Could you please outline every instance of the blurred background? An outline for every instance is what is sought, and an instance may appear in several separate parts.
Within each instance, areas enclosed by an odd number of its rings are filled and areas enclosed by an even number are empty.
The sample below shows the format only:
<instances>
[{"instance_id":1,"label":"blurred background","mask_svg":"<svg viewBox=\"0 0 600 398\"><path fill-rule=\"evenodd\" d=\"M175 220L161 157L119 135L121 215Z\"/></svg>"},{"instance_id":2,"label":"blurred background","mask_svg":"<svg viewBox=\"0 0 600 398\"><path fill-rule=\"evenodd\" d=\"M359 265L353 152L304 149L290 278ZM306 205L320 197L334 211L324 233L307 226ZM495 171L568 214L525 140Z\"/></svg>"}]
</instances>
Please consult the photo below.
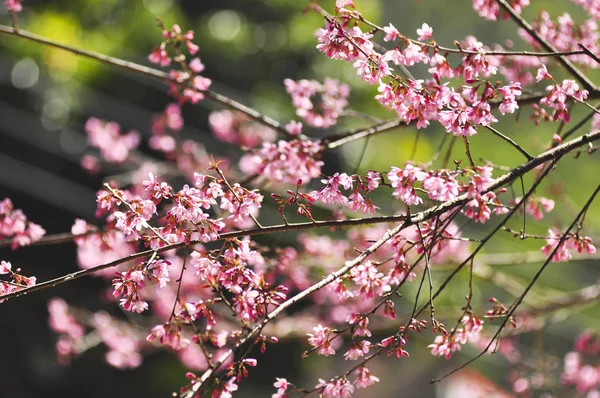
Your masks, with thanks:
<instances>
[{"instance_id":1,"label":"blurred background","mask_svg":"<svg viewBox=\"0 0 600 398\"><path fill-rule=\"evenodd\" d=\"M350 103L353 110L383 119L395 117L373 100L376 90L358 79L352 66L325 58L316 49L315 30L324 24L317 13L305 13L306 1L272 0L222 0L218 2L163 0L124 1L120 0L25 1L20 18L20 27L57 41L147 65L147 55L162 38L155 19L194 30L207 77L213 80L212 88L285 123L296 116L282 83L285 78L322 80L328 76L347 82L352 88ZM94 219L95 193L110 170L92 176L81 169L79 160L89 150L83 124L91 116L118 122L124 131L134 129L149 138L152 115L161 112L170 101L165 84L17 38L0 35L0 200L10 196L16 208L22 209L30 220L43 226L49 234L69 231L75 218ZM3 344L0 366L0 397L78 396L95 397L167 396L186 382L180 362L165 352L150 354L138 370L118 371L104 362L104 348L93 348L67 366L56 365L53 336L47 325L46 299L61 295L71 304L93 309L103 308L97 297L104 287L103 280L86 278L0 305L0 340ZM436 360L425 347L431 335L411 346L411 361L383 359L369 367L382 381L376 386L355 395L362 397L455 397L479 396L476 392L461 390L461 385L483 383L488 396L509 396L498 391L510 388L507 363L499 356L487 356L453 380L431 386L428 381L443 374L477 354L476 348L467 347L450 361ZM517 49L525 49L512 22L496 23L478 18L469 1L355 0L358 9L369 19L381 25L394 24L401 32L411 35L425 22L433 27L436 40L445 46L472 34L488 45L513 40ZM272 347L237 396L271 396L274 377L284 377L300 386L315 386L318 377L344 368L344 361L319 358L300 360L304 342L285 342ZM402 166L411 153L416 131L411 127L345 146L327 156L328 170L388 170L391 165ZM544 234L549 224L575 214L598 182L599 159L585 156L577 160L569 156L538 192L561 199L556 216L550 215L544 223L527 227L529 232ZM541 352L562 358L579 331L586 329L598 330L597 305L570 310L560 322L533 335L520 336L518 343L533 364L546 359ZM0 250L0 257L41 281L77 270L74 244ZM597 260L550 265L535 290L542 297L597 283ZM209 153L237 156L237 149L217 142L208 128L207 115L218 107L204 100L197 105L183 106L184 133L203 143ZM532 126L527 108L517 117L504 118L498 128L522 144L531 154L546 150L557 125ZM474 155L509 167L523 160L509 147L484 133L472 138ZM523 14L529 19L546 8L555 18L567 10L577 22L586 18L584 12L570 1L538 0ZM496 253L539 250L541 242L518 242L507 234L497 237L486 251ZM436 126L422 133L415 160L425 161L433 155L444 132ZM464 279L451 285L438 308L456 309L464 304ZM525 284L540 266L539 261L501 269ZM307 130L308 135L315 137L369 124L362 119L349 118L327 132ZM475 293L484 301L490 295L511 298L490 282L479 281ZM587 234L598 237L600 208L596 203L588 213ZM0 6L0 23L10 25L10 17ZM575 108L572 124L585 116L586 112ZM323 7L333 12L333 1L320 1ZM141 149L149 156L157 156L143 142ZM486 229L469 226L466 231L473 234ZM547 371L552 374L561 363L554 362ZM590 72L590 77L600 83L598 72ZM462 157L462 148L456 148L457 157ZM424 76L417 67L413 74Z\"/></svg>"}]
</instances>

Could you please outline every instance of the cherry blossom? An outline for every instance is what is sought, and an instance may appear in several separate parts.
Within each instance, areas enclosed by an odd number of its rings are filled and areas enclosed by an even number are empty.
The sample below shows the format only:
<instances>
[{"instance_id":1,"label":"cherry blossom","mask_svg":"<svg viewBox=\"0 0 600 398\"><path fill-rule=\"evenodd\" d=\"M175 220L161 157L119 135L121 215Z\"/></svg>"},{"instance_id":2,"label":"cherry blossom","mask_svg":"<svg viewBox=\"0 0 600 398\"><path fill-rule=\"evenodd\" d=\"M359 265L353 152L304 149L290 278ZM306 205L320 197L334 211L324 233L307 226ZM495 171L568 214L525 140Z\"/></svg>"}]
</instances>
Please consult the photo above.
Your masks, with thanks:
<instances>
[{"instance_id":1,"label":"cherry blossom","mask_svg":"<svg viewBox=\"0 0 600 398\"><path fill-rule=\"evenodd\" d=\"M9 11L15 12L19 12L22 11L23 6L22 8L21 0L5 0L5 5Z\"/></svg>"},{"instance_id":2,"label":"cherry blossom","mask_svg":"<svg viewBox=\"0 0 600 398\"><path fill-rule=\"evenodd\" d=\"M223 111L213 112L209 115L209 123L216 137L223 141L239 145L246 148L252 148L264 142L272 142L276 137L275 132L255 122L253 122L245 115L241 113L224 110Z\"/></svg>"},{"instance_id":3,"label":"cherry blossom","mask_svg":"<svg viewBox=\"0 0 600 398\"><path fill-rule=\"evenodd\" d=\"M418 36L419 36L418 39L422 41L423 41L427 40L431 38L433 34L433 29L427 23L423 23L423 25L416 31Z\"/></svg>"},{"instance_id":4,"label":"cherry blossom","mask_svg":"<svg viewBox=\"0 0 600 398\"><path fill-rule=\"evenodd\" d=\"M27 246L41 239L47 232L39 225L28 220L21 209L15 209L13 204L10 198L5 198L0 203L0 239L11 239L11 247L14 251L18 246Z\"/></svg>"},{"instance_id":5,"label":"cherry blossom","mask_svg":"<svg viewBox=\"0 0 600 398\"><path fill-rule=\"evenodd\" d=\"M284 82L287 92L291 95L293 105L296 109L296 114L304 120L310 126L321 128L326 128L335 124L338 118L348 104L347 99L351 90L348 85L339 83L339 81L327 78L322 84L315 80L308 80L304 79L296 81L287 78ZM315 106L317 98L313 99L313 97L318 97L319 101L317 106ZM370 70L369 66L365 67Z\"/></svg>"},{"instance_id":6,"label":"cherry blossom","mask_svg":"<svg viewBox=\"0 0 600 398\"><path fill-rule=\"evenodd\" d=\"M99 149L102 156L107 162L121 163L125 162L129 157L132 150L136 149L139 145L140 139L139 133L132 130L125 134L121 134L120 126L114 122L106 122L95 118L91 118L86 122L85 129L88 136L88 140L90 145Z\"/></svg>"},{"instance_id":7,"label":"cherry blossom","mask_svg":"<svg viewBox=\"0 0 600 398\"><path fill-rule=\"evenodd\" d=\"M264 143L261 149L256 152L245 155L240 161L240 166L243 172L250 174L257 173L270 179L281 182L290 184L294 184L299 180L306 182L320 175L321 169L323 162L317 159L321 149L318 142L301 140L284 141L282 140L275 144L269 143Z\"/></svg>"}]
</instances>

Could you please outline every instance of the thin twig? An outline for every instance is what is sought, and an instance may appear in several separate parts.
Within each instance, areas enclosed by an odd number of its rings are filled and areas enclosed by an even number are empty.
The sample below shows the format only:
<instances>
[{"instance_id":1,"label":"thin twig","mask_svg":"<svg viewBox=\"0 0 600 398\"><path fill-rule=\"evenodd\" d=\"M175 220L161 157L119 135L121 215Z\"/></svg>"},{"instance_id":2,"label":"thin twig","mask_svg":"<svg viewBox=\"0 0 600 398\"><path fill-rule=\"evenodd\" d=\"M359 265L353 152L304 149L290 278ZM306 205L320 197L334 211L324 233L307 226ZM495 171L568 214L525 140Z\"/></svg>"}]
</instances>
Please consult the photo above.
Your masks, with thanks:
<instances>
[{"instance_id":1,"label":"thin twig","mask_svg":"<svg viewBox=\"0 0 600 398\"><path fill-rule=\"evenodd\" d=\"M395 120L387 121L376 125L343 134L328 137L323 140L323 146L327 149L333 149L346 144L350 142L391 130L401 126L404 122L403 120L397 119Z\"/></svg>"},{"instance_id":2,"label":"thin twig","mask_svg":"<svg viewBox=\"0 0 600 398\"><path fill-rule=\"evenodd\" d=\"M490 125L486 126L484 126L494 134L510 144L522 154L530 161L533 157L526 151L517 143L509 137L503 134Z\"/></svg>"}]
</instances>

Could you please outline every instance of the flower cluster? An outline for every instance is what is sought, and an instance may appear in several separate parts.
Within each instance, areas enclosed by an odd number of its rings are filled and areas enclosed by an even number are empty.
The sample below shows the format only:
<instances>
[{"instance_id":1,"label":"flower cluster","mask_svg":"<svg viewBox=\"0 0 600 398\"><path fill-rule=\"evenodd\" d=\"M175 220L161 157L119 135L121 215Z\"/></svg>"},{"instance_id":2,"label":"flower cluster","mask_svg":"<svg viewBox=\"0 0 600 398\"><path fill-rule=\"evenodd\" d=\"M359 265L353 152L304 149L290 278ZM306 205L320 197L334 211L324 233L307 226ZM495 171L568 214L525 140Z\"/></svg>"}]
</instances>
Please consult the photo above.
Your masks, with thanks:
<instances>
[{"instance_id":1,"label":"flower cluster","mask_svg":"<svg viewBox=\"0 0 600 398\"><path fill-rule=\"evenodd\" d=\"M77 356L94 345L102 343L108 348L105 358L108 364L120 369L134 368L139 366L143 360L140 351L142 346L140 337L135 329L126 323L113 319L107 312L101 312L90 314L69 306L65 301L59 298L53 298L48 302L49 324L52 330L59 334L56 346L59 364L67 365L72 357ZM96 336L100 340L93 343L91 339L86 339L86 328L91 330L87 336ZM80 322L78 318L85 319L84 323Z\"/></svg>"},{"instance_id":2,"label":"flower cluster","mask_svg":"<svg viewBox=\"0 0 600 398\"><path fill-rule=\"evenodd\" d=\"M473 7L476 12L482 17L489 20L497 20L499 15L499 6L497 1L493 0L473 0ZM520 14L523 8L529 5L530 1L528 0L511 0L509 3L516 12Z\"/></svg>"},{"instance_id":3,"label":"flower cluster","mask_svg":"<svg viewBox=\"0 0 600 398\"><path fill-rule=\"evenodd\" d=\"M205 66L197 56L186 62L186 55L182 52L182 48L186 48L190 56L195 56L200 48L193 42L195 33L191 30L183 33L179 25L175 25L170 29L165 29L161 22L159 25L162 29L163 41L159 46L154 48L148 59L153 63L165 67L169 66L173 60L180 65L181 70L174 69L170 71L170 77L173 82L170 86L170 94L182 104L186 102L196 103L204 98L204 91L208 90L212 82L211 80L199 74L204 71ZM169 48L175 53L172 57L169 53Z\"/></svg>"},{"instance_id":4,"label":"flower cluster","mask_svg":"<svg viewBox=\"0 0 600 398\"><path fill-rule=\"evenodd\" d=\"M13 204L10 198L5 198L0 203L0 239L11 239L11 246L13 250L20 246L26 246L42 238L47 233L41 226L28 220L22 210L14 208Z\"/></svg>"},{"instance_id":5,"label":"flower cluster","mask_svg":"<svg viewBox=\"0 0 600 398\"><path fill-rule=\"evenodd\" d=\"M289 79L285 79L284 83L287 91L291 96L293 105L296 109L296 114L304 120L310 126L321 128L326 128L336 124L338 118L348 104L347 98L350 92L350 87L346 84L342 84L336 80L327 78L323 83L313 80L302 80L296 81Z\"/></svg>"},{"instance_id":6,"label":"flower cluster","mask_svg":"<svg viewBox=\"0 0 600 398\"><path fill-rule=\"evenodd\" d=\"M51 329L55 332L59 334L59 338L56 344L56 349L58 356L59 363L66 364L73 355L77 355L81 349L77 344L78 340L84 336L85 332L84 326L79 323L70 311L68 304L63 299L57 298L53 298L48 301L49 323Z\"/></svg>"},{"instance_id":7,"label":"flower cluster","mask_svg":"<svg viewBox=\"0 0 600 398\"><path fill-rule=\"evenodd\" d=\"M541 197L531 195L525 203L524 210L526 213L531 215L535 220L540 220L544 218L543 211L549 213L554 209L555 203L552 199ZM517 205L521 202L522 198L517 197L511 201L511 205Z\"/></svg>"},{"instance_id":8,"label":"flower cluster","mask_svg":"<svg viewBox=\"0 0 600 398\"><path fill-rule=\"evenodd\" d=\"M0 261L0 275L7 275L10 277L10 281L6 281L0 280L0 296L7 294L29 287L36 285L36 277L34 276L28 277L21 275L21 270L22 269L18 268L13 271L11 262L4 261ZM1 299L0 302L4 302Z\"/></svg>"},{"instance_id":9,"label":"flower cluster","mask_svg":"<svg viewBox=\"0 0 600 398\"><path fill-rule=\"evenodd\" d=\"M462 326L448 333L444 329L442 334L436 337L434 343L430 345L432 355L437 356L444 356L447 360L451 358L453 352L461 350L461 345L464 345L468 341L478 339L483 325L483 320L473 315L464 315L461 321Z\"/></svg>"},{"instance_id":10,"label":"flower cluster","mask_svg":"<svg viewBox=\"0 0 600 398\"><path fill-rule=\"evenodd\" d=\"M75 241L77 248L77 259L79 266L83 269L87 269L116 260L123 258L135 252L134 246L126 240L124 234L116 229L112 229L105 231L97 231L95 227L90 225L85 220L77 219L71 229L71 233L76 236ZM114 271L108 269L99 271L98 275L104 276L109 278L114 275Z\"/></svg>"},{"instance_id":11,"label":"flower cluster","mask_svg":"<svg viewBox=\"0 0 600 398\"><path fill-rule=\"evenodd\" d=\"M457 171L443 170L433 170L426 172L415 166L408 164L402 169L393 166L387 177L393 189L392 196L401 200L409 206L422 204L424 200L418 195L415 185L418 181L422 184L419 190L426 193L429 199L439 201L449 201L455 199L462 193L467 193L470 200L467 204L468 209L464 212L466 216L484 224L489 219L492 212L491 205L496 214L505 214L508 210L499 200L495 192L482 193L492 181L492 168L478 166L473 170ZM461 174L469 175L468 182L460 183L457 179Z\"/></svg>"},{"instance_id":12,"label":"flower cluster","mask_svg":"<svg viewBox=\"0 0 600 398\"><path fill-rule=\"evenodd\" d=\"M567 353L564 359L564 370L561 376L562 385L575 387L578 395L582 395L587 393L587 397L600 394L600 365L598 360L600 357L600 342L597 335L588 332L584 332L576 339L575 344L574 351Z\"/></svg>"},{"instance_id":13,"label":"flower cluster","mask_svg":"<svg viewBox=\"0 0 600 398\"><path fill-rule=\"evenodd\" d=\"M540 37L551 43L557 50L563 52L576 51L580 50L580 45L584 46L589 49L592 53L597 54L600 50L598 25L596 21L592 19L587 20L578 26L568 13L563 13L557 20L557 22L553 22L547 12L543 10L537 20L533 20L531 24ZM598 63L586 54L577 54L568 56L571 61L582 64L590 68L599 68ZM519 33L521 37L536 49L541 49L540 45L535 38L531 37L527 32L521 29ZM588 1L588 3L596 3L586 8L593 14L599 15L600 6L596 2ZM584 1L578 0L579 3L583 5Z\"/></svg>"},{"instance_id":14,"label":"flower cluster","mask_svg":"<svg viewBox=\"0 0 600 398\"><path fill-rule=\"evenodd\" d=\"M549 115L538 107L540 114L538 118L543 118L555 120L559 119L567 123L570 119L567 103L569 99L579 102L583 102L588 97L588 91L580 89L578 84L574 80L566 79L559 84L550 85L546 87L547 95L540 102L540 104L548 107L554 109L553 115ZM536 79L538 81L545 79L555 80L548 72L545 66L543 64L538 71Z\"/></svg>"},{"instance_id":15,"label":"flower cluster","mask_svg":"<svg viewBox=\"0 0 600 398\"><path fill-rule=\"evenodd\" d=\"M165 287L170 280L168 267L171 263L154 257L151 261L145 262L131 268L125 272L117 272L112 282L114 290L112 295L116 298L120 298L120 303L123 308L128 311L140 313L148 309L148 303L141 298L140 292L146 281L154 282L161 288Z\"/></svg>"},{"instance_id":16,"label":"flower cluster","mask_svg":"<svg viewBox=\"0 0 600 398\"><path fill-rule=\"evenodd\" d=\"M253 121L246 115L240 112L235 112L227 110L211 112L209 116L209 123L216 137L222 141L238 145L244 148L252 148L264 142L272 142L276 137L275 131Z\"/></svg>"},{"instance_id":17,"label":"flower cluster","mask_svg":"<svg viewBox=\"0 0 600 398\"><path fill-rule=\"evenodd\" d=\"M14 12L18 12L22 11L23 6L22 8L21 0L5 0L5 5L9 11Z\"/></svg>"},{"instance_id":18,"label":"flower cluster","mask_svg":"<svg viewBox=\"0 0 600 398\"><path fill-rule=\"evenodd\" d=\"M578 234L570 234L561 241L562 233L556 231L552 229L550 229L546 238L547 244L541 248L543 254L549 256L552 251L556 249L556 251L552 257L552 262L566 262L570 260L572 256L569 249L575 249L580 254L585 251L588 254L594 254L597 248L593 245L592 240L589 236L582 236Z\"/></svg>"},{"instance_id":19,"label":"flower cluster","mask_svg":"<svg viewBox=\"0 0 600 398\"><path fill-rule=\"evenodd\" d=\"M320 142L297 139L289 141L285 141L281 140L276 143L263 142L262 148L244 155L240 161L240 167L243 172L250 175L255 174L263 175L270 180L290 184L296 184L299 179L306 183L312 179L320 175L323 162L317 159L321 150Z\"/></svg>"},{"instance_id":20,"label":"flower cluster","mask_svg":"<svg viewBox=\"0 0 600 398\"><path fill-rule=\"evenodd\" d=\"M85 129L88 136L88 142L91 146L99 149L102 157L108 162L113 163L122 163L128 160L132 150L138 147L140 140L140 136L138 132L132 130L125 134L121 134L120 126L115 122L106 122L93 117L88 119L85 125Z\"/></svg>"},{"instance_id":21,"label":"flower cluster","mask_svg":"<svg viewBox=\"0 0 600 398\"><path fill-rule=\"evenodd\" d=\"M353 211L358 211L367 214L375 214L378 207L373 204L371 200L367 195L379 186L380 176L377 172L370 169L365 177L354 175L350 176L345 173L335 173L332 177L320 180L326 186L318 191L314 191L310 193L312 198L325 204L346 206ZM343 194L339 187L352 192L349 194Z\"/></svg>"},{"instance_id":22,"label":"flower cluster","mask_svg":"<svg viewBox=\"0 0 600 398\"><path fill-rule=\"evenodd\" d=\"M600 20L600 5L597 1L591 0L573 0L575 3L580 5L596 20Z\"/></svg>"},{"instance_id":23,"label":"flower cluster","mask_svg":"<svg viewBox=\"0 0 600 398\"><path fill-rule=\"evenodd\" d=\"M171 103L166 106L164 112L160 114L154 115L152 120L151 131L154 136L149 139L149 144L152 149L168 153L173 152L176 148L176 139L168 133L180 131L183 127L184 123L181 113L181 107L177 104Z\"/></svg>"},{"instance_id":24,"label":"flower cluster","mask_svg":"<svg viewBox=\"0 0 600 398\"><path fill-rule=\"evenodd\" d=\"M535 118L569 122L568 102L584 102L589 94L573 80L555 81L544 64L553 58L501 55L471 36L455 43L456 49L444 49L433 40L433 28L425 23L416 31L418 40L410 39L391 24L380 28L363 18L351 0L336 0L335 16L326 15L326 26L317 32L317 49L329 58L351 62L361 80L379 88L375 99L404 122L423 130L435 121L456 138L450 146L443 142L438 153L449 152L439 169L437 155L426 164L407 162L384 173L372 169L363 174L336 172L323 176L324 153L333 147L302 134L303 124L294 120L285 125L289 140L278 141L266 118L231 110L211 112L208 123L219 140L240 146L245 152L239 163L245 182L229 182L227 164L213 160L204 175L209 156L200 142L176 137L183 127L182 104L201 101L205 95L233 109L245 109L207 92L212 82L204 76L193 31L183 32L179 25L162 29L163 39L147 58L156 65L176 68L169 71L170 94L178 100L152 119L150 148L161 152L167 162L159 165L138 162L146 156L132 156L141 138L134 130L123 135L118 124L91 118L86 124L90 145L98 149L104 160L122 169L135 163L137 171L119 175L97 195L98 228L78 219L72 228L80 266L87 269L101 265L99 274L112 281L112 299L128 312L143 313L152 330L134 327L135 317L123 323L103 312L93 314L73 308L57 298L49 303L50 327L60 335L57 350L63 362L89 348L89 340L107 346L106 362L120 369L139 367L145 347L172 349L187 368L218 374L209 381L188 372L190 383L182 392L204 385L197 394L229 398L258 361L247 354L278 340L267 335L308 334L309 354L340 355L356 364L346 374L318 382L313 391L325 397L350 397L355 391L380 381L365 365L382 352L397 359L409 357L407 341L428 326L416 310L410 323L374 341L396 316L396 308L402 308L406 285L421 273L434 285L430 272L441 264L459 264L471 254L469 241L455 217L486 223L492 215L510 211L501 201L509 183L522 176L527 164L494 181L492 166L478 166L467 139L521 108L520 97L534 79L529 69L538 68L537 81L552 80L534 113ZM284 79L297 115L308 127L329 128L345 115L361 115L347 109L350 86L328 78L323 81ZM433 355L448 359L467 342L481 345L483 320L507 316L510 310L494 298L493 307L482 319L471 311L471 294L456 327L448 332L431 313L435 341L429 347ZM593 51L598 48L598 31L593 21L577 27L566 13L554 25L544 13L535 26L541 36L563 51L573 51L578 41ZM45 232L5 200L0 205L0 238L12 238L13 248L39 239ZM541 251L556 261L568 261L573 249L591 254L597 250L579 224L576 231L565 236L551 230ZM243 187L258 177L263 186L286 192L270 194L281 215L288 205L311 222L262 226L258 213L268 207L260 190ZM580 355L569 359L562 384L575 386L580 394L597 390L599 375ZM406 215L348 219L350 213L377 214L376 189L387 189L406 206ZM253 240L253 235L332 226L336 235L297 234L297 240L285 247ZM538 221L555 206L553 200L530 194L525 204L519 197L510 203ZM11 280L0 281L0 294L35 285L35 277L24 277L7 262L1 261L0 273ZM499 19L501 11L497 1L473 0L473 8L486 19ZM278 377L274 398L307 392ZM394 65L403 70L416 65L430 74L422 80L394 74ZM454 143L464 143L469 162L456 157L451 165ZM599 353L597 341L588 337L577 351ZM529 0L510 0L509 4L519 13ZM574 0L595 15L597 8L586 0ZM95 157L83 160L89 170L99 170ZM176 189L162 178L186 178ZM377 133L387 129L387 122L362 131ZM416 214L423 202L443 204ZM20 11L20 1L4 1L11 11ZM573 56L569 58L588 65L593 57ZM379 34L388 47L383 49L371 40ZM322 185L299 191L318 177ZM351 132L338 135L352 139L365 136ZM489 81L500 72L507 81ZM330 211L331 222L316 217ZM303 308L289 310L302 297ZM591 128L599 128L600 118L594 118ZM449 57L455 57L459 64L451 66ZM524 153L530 162L542 161ZM323 11L316 2L309 8ZM288 190L279 183L297 186ZM406 223L389 224L404 218Z\"/></svg>"}]
</instances>

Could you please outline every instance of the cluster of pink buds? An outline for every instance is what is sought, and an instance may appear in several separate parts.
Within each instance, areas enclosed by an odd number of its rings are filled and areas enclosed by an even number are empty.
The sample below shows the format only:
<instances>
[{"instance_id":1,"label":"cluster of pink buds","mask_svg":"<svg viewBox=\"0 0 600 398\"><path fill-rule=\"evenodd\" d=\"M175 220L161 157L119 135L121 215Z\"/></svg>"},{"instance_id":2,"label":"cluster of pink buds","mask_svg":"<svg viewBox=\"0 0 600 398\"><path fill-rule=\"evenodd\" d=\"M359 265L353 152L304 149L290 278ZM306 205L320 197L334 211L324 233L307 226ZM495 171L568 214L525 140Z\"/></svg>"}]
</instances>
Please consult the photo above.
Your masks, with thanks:
<instances>
[{"instance_id":1,"label":"cluster of pink buds","mask_svg":"<svg viewBox=\"0 0 600 398\"><path fill-rule=\"evenodd\" d=\"M296 186L296 190L294 191L288 189L286 192L288 195L287 199L276 193L272 193L271 197L278 206L278 213L279 215L283 214L285 207L296 204L297 208L297 215L306 216L309 220L314 221L311 212L311 205L316 199L309 194L298 192L302 184L302 180L298 180Z\"/></svg>"},{"instance_id":2,"label":"cluster of pink buds","mask_svg":"<svg viewBox=\"0 0 600 398\"><path fill-rule=\"evenodd\" d=\"M169 66L173 60L180 66L180 70L174 69L170 71L170 76L173 82L170 87L170 92L173 97L179 100L180 105L186 102L196 103L204 98L204 91L208 90L212 82L211 80L199 74L204 71L205 67L198 57L194 57L199 49L197 45L193 43L195 33L191 30L183 33L179 25L175 25L170 29L166 29L161 21L158 26L162 28L163 42L151 52L148 58L152 63L165 67ZM186 48L189 55L193 58L188 62L185 54L183 53L182 48ZM173 54L168 53L170 49Z\"/></svg>"},{"instance_id":3,"label":"cluster of pink buds","mask_svg":"<svg viewBox=\"0 0 600 398\"><path fill-rule=\"evenodd\" d=\"M484 321L473 315L464 315L461 321L463 326L453 330L449 333L442 329L442 334L437 336L433 344L429 345L432 351L432 355L437 356L444 356L447 360L451 358L453 352L461 350L461 345L464 345L468 341L478 339Z\"/></svg>"},{"instance_id":4,"label":"cluster of pink buds","mask_svg":"<svg viewBox=\"0 0 600 398\"><path fill-rule=\"evenodd\" d=\"M570 234L561 241L562 234L551 229L550 229L546 238L547 244L541 248L543 254L548 256L556 249L555 253L552 257L552 262L566 262L570 260L572 256L569 249L574 249L579 253L585 252L588 254L594 254L597 248L593 245L592 240L589 236L582 236L578 234Z\"/></svg>"}]
</instances>

